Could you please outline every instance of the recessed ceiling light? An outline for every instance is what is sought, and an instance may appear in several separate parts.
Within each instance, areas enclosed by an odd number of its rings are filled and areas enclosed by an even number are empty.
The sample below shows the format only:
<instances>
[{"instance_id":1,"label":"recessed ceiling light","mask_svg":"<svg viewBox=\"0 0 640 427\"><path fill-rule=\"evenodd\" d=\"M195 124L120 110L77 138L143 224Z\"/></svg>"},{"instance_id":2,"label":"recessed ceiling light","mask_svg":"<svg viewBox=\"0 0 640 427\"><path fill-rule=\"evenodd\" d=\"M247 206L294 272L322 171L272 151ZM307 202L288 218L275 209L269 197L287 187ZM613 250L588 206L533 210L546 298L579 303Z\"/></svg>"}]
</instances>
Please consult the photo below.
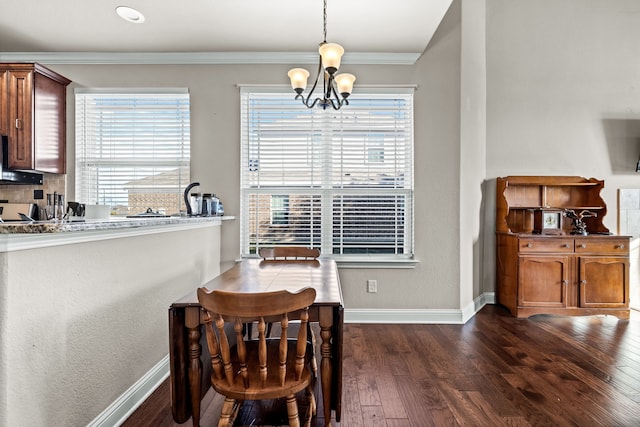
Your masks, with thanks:
<instances>
[{"instance_id":1,"label":"recessed ceiling light","mask_svg":"<svg viewBox=\"0 0 640 427\"><path fill-rule=\"evenodd\" d=\"M136 23L142 23L145 21L145 17L138 11L130 7L124 6L118 6L115 10L118 15L123 19L129 22Z\"/></svg>"}]
</instances>

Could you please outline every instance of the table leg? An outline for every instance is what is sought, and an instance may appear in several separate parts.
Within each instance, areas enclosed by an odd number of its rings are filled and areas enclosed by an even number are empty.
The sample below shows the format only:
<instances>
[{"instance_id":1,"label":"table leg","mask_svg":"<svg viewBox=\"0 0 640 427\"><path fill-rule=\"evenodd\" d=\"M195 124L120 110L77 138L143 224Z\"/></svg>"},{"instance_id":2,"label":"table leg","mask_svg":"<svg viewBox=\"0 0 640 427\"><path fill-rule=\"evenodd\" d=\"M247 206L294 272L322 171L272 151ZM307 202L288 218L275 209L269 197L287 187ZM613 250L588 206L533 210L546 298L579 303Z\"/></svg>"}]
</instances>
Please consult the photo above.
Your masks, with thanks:
<instances>
[{"instance_id":1,"label":"table leg","mask_svg":"<svg viewBox=\"0 0 640 427\"><path fill-rule=\"evenodd\" d=\"M190 355L189 368L189 381L191 397L192 415L193 427L199 427L200 415L200 405L201 399L200 392L201 388L202 364L200 357L202 353L202 348L200 344L201 332L199 315L200 311L199 307L187 307L186 312L185 326L188 328L189 357Z\"/></svg>"},{"instance_id":2,"label":"table leg","mask_svg":"<svg viewBox=\"0 0 640 427\"><path fill-rule=\"evenodd\" d=\"M323 404L324 412L325 426L331 426L331 401L332 379L332 338L333 316L333 311L331 307L320 307L319 312L319 321L322 341L321 348L321 380Z\"/></svg>"},{"instance_id":3,"label":"table leg","mask_svg":"<svg viewBox=\"0 0 640 427\"><path fill-rule=\"evenodd\" d=\"M344 307L340 306L334 309L334 331L332 339L333 357L333 367L332 405L335 412L335 419L338 424L341 420L342 392L343 344Z\"/></svg>"}]
</instances>

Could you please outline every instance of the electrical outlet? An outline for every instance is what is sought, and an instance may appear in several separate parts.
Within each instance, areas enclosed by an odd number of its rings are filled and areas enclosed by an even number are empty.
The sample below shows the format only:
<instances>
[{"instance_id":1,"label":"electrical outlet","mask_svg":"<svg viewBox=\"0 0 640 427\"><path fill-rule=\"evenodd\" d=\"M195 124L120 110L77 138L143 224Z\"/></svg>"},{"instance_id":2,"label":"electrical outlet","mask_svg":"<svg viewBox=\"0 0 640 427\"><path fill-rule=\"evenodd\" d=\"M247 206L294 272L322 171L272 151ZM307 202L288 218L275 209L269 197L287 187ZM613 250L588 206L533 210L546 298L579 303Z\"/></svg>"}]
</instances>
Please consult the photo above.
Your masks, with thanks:
<instances>
[{"instance_id":1,"label":"electrical outlet","mask_svg":"<svg viewBox=\"0 0 640 427\"><path fill-rule=\"evenodd\" d=\"M367 292L370 293L376 293L377 291L377 280L375 280L369 279L371 280L367 280Z\"/></svg>"}]
</instances>

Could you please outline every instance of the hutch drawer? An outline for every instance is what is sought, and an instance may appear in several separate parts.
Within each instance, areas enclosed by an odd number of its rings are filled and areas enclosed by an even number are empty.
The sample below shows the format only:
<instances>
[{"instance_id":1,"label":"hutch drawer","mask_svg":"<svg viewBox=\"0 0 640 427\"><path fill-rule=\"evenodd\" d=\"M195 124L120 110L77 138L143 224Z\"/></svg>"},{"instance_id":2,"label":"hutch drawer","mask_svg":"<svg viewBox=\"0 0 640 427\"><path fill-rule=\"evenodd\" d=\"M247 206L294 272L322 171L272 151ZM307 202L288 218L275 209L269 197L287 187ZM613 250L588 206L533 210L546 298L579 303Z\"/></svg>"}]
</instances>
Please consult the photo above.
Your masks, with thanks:
<instances>
[{"instance_id":1,"label":"hutch drawer","mask_svg":"<svg viewBox=\"0 0 640 427\"><path fill-rule=\"evenodd\" d=\"M607 253L624 255L629 253L629 238L613 238L609 237L604 239L594 238L589 239L585 238L575 238L575 253Z\"/></svg>"},{"instance_id":2,"label":"hutch drawer","mask_svg":"<svg viewBox=\"0 0 640 427\"><path fill-rule=\"evenodd\" d=\"M574 252L574 238L553 238L549 237L537 238L525 238L519 238L519 251L525 253L545 253L550 252L559 253Z\"/></svg>"}]
</instances>

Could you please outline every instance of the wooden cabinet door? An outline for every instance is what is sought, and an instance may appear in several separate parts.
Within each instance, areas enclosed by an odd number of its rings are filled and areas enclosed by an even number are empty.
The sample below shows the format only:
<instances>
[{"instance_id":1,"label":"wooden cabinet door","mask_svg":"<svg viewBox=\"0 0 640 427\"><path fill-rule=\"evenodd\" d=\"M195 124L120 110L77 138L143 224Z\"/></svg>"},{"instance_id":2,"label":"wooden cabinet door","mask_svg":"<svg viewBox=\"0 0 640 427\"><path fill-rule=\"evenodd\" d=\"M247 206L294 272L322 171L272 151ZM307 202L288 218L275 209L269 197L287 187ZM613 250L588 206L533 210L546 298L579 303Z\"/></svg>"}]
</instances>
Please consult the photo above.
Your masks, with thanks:
<instances>
[{"instance_id":1,"label":"wooden cabinet door","mask_svg":"<svg viewBox=\"0 0 640 427\"><path fill-rule=\"evenodd\" d=\"M0 70L0 135L8 135L9 131L9 126L8 95L8 72L4 70Z\"/></svg>"},{"instance_id":2,"label":"wooden cabinet door","mask_svg":"<svg viewBox=\"0 0 640 427\"><path fill-rule=\"evenodd\" d=\"M580 256L579 261L579 306L585 308L624 308L628 307L629 301L629 263L628 259L619 257L585 256Z\"/></svg>"},{"instance_id":3,"label":"wooden cabinet door","mask_svg":"<svg viewBox=\"0 0 640 427\"><path fill-rule=\"evenodd\" d=\"M33 119L34 139L34 169L45 172L62 174L66 172L66 87L50 78L35 72L34 79L34 115Z\"/></svg>"},{"instance_id":4,"label":"wooden cabinet door","mask_svg":"<svg viewBox=\"0 0 640 427\"><path fill-rule=\"evenodd\" d=\"M536 255L519 256L518 265L518 305L525 307L567 307L567 289L569 281L570 263L570 256Z\"/></svg>"},{"instance_id":5,"label":"wooden cabinet door","mask_svg":"<svg viewBox=\"0 0 640 427\"><path fill-rule=\"evenodd\" d=\"M8 71L9 121L9 140L8 167L18 169L33 169L34 165L32 116L33 106L33 71L26 71L14 70Z\"/></svg>"}]
</instances>

